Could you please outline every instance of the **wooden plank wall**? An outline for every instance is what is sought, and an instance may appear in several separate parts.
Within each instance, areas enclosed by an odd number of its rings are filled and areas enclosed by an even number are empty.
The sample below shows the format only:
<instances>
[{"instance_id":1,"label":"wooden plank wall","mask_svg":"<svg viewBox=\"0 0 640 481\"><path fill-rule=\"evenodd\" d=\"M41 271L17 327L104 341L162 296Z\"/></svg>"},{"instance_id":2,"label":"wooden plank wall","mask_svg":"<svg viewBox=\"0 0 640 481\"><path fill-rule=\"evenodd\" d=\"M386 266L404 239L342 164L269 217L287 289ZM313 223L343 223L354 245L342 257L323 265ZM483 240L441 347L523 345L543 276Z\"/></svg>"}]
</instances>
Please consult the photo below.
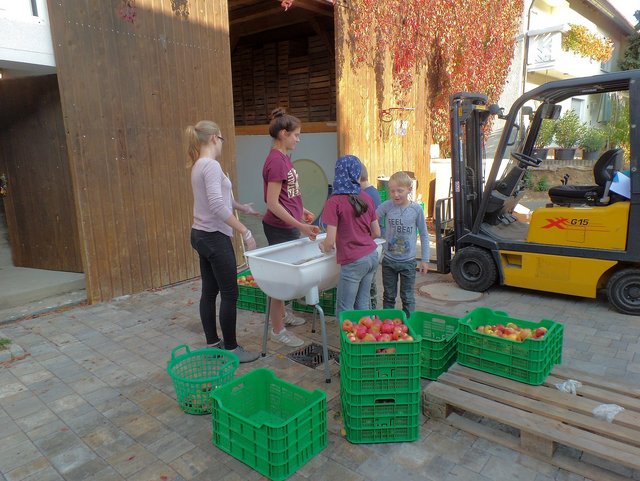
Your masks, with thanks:
<instances>
[{"instance_id":1,"label":"wooden plank wall","mask_svg":"<svg viewBox=\"0 0 640 481\"><path fill-rule=\"evenodd\" d=\"M0 80L0 174L5 174L8 181L8 195L3 199L9 233L13 264L20 267L77 272L83 272L68 155L57 80L55 75Z\"/></svg>"},{"instance_id":2,"label":"wooden plank wall","mask_svg":"<svg viewBox=\"0 0 640 481\"><path fill-rule=\"evenodd\" d=\"M279 106L286 107L289 112L305 122L331 121L336 119L336 102L335 59L319 36L311 36L258 45L239 45L233 52L232 63L235 123L239 126L268 124L270 111Z\"/></svg>"},{"instance_id":3,"label":"wooden plank wall","mask_svg":"<svg viewBox=\"0 0 640 481\"><path fill-rule=\"evenodd\" d=\"M163 0L136 0L134 23L123 20L119 14L125 0L82 2L71 0L49 0L48 4L76 199L89 301L95 302L146 289L169 285L199 275L197 259L189 243L192 197L183 136L184 127L204 118L218 121L227 140L221 162L225 170L235 176L233 118L227 0L191 0L187 2L170 2ZM178 9L187 6L189 15L182 15Z\"/></svg>"},{"instance_id":4,"label":"wooden plank wall","mask_svg":"<svg viewBox=\"0 0 640 481\"><path fill-rule=\"evenodd\" d=\"M426 104L426 65L415 71L415 81L404 102L393 93L392 64L390 54L386 56L384 68L378 69L367 66L353 67L347 32L349 25L345 8L335 8L336 58L342 59L337 63L337 106L338 148L340 155L351 153L358 156L367 166L371 182L381 175L388 176L397 171L403 170L414 172L419 184L417 190L426 206L429 192L430 172L430 152L431 136L428 128L429 114ZM408 121L406 135L399 135L396 131L397 121ZM400 107L412 110L394 110Z\"/></svg>"}]
</instances>

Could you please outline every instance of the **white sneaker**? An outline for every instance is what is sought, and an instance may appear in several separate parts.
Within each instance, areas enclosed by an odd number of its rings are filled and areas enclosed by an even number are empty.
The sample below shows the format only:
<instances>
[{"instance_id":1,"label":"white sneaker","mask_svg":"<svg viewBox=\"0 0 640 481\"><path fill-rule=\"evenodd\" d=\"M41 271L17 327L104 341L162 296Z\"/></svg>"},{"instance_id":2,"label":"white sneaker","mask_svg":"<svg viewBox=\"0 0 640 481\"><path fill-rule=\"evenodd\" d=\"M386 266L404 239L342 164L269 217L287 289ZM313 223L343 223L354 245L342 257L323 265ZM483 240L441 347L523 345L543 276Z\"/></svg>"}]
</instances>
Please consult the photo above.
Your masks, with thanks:
<instances>
[{"instance_id":1,"label":"white sneaker","mask_svg":"<svg viewBox=\"0 0 640 481\"><path fill-rule=\"evenodd\" d=\"M271 328L270 332L270 336L271 340L281 343L290 347L299 347L304 345L304 341L296 336L285 328L281 332L277 334Z\"/></svg>"},{"instance_id":2,"label":"white sneaker","mask_svg":"<svg viewBox=\"0 0 640 481\"><path fill-rule=\"evenodd\" d=\"M285 312L285 317L284 319L285 325L292 326L298 326L304 324L305 324L306 320L300 317L298 317L289 312Z\"/></svg>"}]
</instances>

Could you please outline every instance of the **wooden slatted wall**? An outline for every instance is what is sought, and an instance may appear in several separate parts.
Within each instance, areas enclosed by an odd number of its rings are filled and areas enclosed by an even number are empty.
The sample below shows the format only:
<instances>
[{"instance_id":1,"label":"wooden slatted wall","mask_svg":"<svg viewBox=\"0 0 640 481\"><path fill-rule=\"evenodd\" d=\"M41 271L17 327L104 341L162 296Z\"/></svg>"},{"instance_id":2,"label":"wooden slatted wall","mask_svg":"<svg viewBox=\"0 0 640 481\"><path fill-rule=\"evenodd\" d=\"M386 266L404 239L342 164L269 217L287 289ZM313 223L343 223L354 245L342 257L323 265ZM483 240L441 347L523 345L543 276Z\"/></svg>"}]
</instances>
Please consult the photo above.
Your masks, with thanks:
<instances>
[{"instance_id":1,"label":"wooden slatted wall","mask_svg":"<svg viewBox=\"0 0 640 481\"><path fill-rule=\"evenodd\" d=\"M198 276L197 259L189 243L192 198L183 135L184 127L204 118L217 120L227 141L221 161L225 170L235 177L233 118L227 0L191 0L187 2L170 2L163 0L136 0L134 23L123 20L119 14L126 1L82 2L74 0L49 0L48 4L79 220L80 237L90 303L150 288L164 286ZM172 8L187 5L188 16L178 15Z\"/></svg>"},{"instance_id":2,"label":"wooden slatted wall","mask_svg":"<svg viewBox=\"0 0 640 481\"><path fill-rule=\"evenodd\" d=\"M68 156L57 80L55 75L1 80L0 86L0 174L6 175L8 186L6 198L0 200L0 209L4 203L14 266L76 272L83 272Z\"/></svg>"},{"instance_id":3,"label":"wooden slatted wall","mask_svg":"<svg viewBox=\"0 0 640 481\"><path fill-rule=\"evenodd\" d=\"M430 160L429 156L431 137L428 127L429 114L426 104L426 64L414 73L414 84L403 100L397 98L392 89L393 81L391 74L393 67L390 55L386 57L383 68L375 69L367 65L353 69L347 31L349 27L346 9L335 8L336 39L336 58L342 59L337 64L337 84L338 88L337 103L338 148L340 155L350 153L358 156L367 165L370 179L374 183L377 176L388 176L399 170L414 172L418 183L418 192L427 204L430 179ZM406 135L400 135L396 129L400 121L407 121ZM396 110L401 107L412 110Z\"/></svg>"},{"instance_id":4,"label":"wooden slatted wall","mask_svg":"<svg viewBox=\"0 0 640 481\"><path fill-rule=\"evenodd\" d=\"M279 106L288 108L288 112L307 122L331 121L336 119L335 59L319 36L311 36L253 46L239 45L235 50L232 56L233 86L235 123L239 126L268 124L270 111Z\"/></svg>"}]
</instances>

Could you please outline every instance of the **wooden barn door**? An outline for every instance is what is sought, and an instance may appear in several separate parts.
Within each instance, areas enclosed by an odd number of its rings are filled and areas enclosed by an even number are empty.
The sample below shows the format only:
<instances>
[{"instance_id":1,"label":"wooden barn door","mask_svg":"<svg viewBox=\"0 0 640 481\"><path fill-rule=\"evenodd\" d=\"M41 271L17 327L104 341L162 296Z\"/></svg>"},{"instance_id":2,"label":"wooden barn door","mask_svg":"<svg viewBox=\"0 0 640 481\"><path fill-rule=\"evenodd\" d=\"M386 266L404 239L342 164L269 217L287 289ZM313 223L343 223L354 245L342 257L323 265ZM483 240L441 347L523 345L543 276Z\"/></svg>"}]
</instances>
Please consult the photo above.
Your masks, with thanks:
<instances>
[{"instance_id":1,"label":"wooden barn door","mask_svg":"<svg viewBox=\"0 0 640 481\"><path fill-rule=\"evenodd\" d=\"M7 182L6 194L3 199L14 266L63 271L82 272L77 223L58 85L55 74L50 76L3 80L0 84L0 175L4 174Z\"/></svg>"}]
</instances>

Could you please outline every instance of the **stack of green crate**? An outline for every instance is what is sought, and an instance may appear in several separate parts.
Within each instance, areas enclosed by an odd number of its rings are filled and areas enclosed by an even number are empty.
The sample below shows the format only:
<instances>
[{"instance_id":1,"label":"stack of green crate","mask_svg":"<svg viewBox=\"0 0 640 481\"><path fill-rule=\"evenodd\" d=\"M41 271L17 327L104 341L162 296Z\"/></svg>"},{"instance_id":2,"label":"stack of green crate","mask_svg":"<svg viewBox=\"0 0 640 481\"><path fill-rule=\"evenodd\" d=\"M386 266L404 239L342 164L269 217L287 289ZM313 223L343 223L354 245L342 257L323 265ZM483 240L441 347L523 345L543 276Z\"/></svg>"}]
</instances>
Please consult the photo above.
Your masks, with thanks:
<instances>
[{"instance_id":1,"label":"stack of green crate","mask_svg":"<svg viewBox=\"0 0 640 481\"><path fill-rule=\"evenodd\" d=\"M413 441L419 438L420 409L420 360L421 338L407 323L405 314L400 309L379 310L342 311L338 321L351 320L356 325L362 317L377 317L382 320L400 318L408 327L408 332L414 339L410 341L369 342L353 342L348 339L345 332L341 330L340 375L340 388L341 404L347 440L353 443L369 443Z\"/></svg>"},{"instance_id":2,"label":"stack of green crate","mask_svg":"<svg viewBox=\"0 0 640 481\"><path fill-rule=\"evenodd\" d=\"M539 385L543 383L555 365L562 362L563 326L555 321L546 319L536 322L511 318L506 313L479 306L460 319L459 323L457 360L459 364L532 385ZM477 328L481 326L501 324L506 325L512 322L519 327L534 330L541 327L547 328L546 334L538 339L529 338L522 341L517 341L478 332Z\"/></svg>"},{"instance_id":3,"label":"stack of green crate","mask_svg":"<svg viewBox=\"0 0 640 481\"><path fill-rule=\"evenodd\" d=\"M319 303L325 315L331 316L335 316L336 310L337 292L337 288L332 288L321 293ZM303 302L295 299L292 303L293 310L301 312L311 313L315 310L313 305L308 305Z\"/></svg>"},{"instance_id":4,"label":"stack of green crate","mask_svg":"<svg viewBox=\"0 0 640 481\"><path fill-rule=\"evenodd\" d=\"M459 318L455 317L419 311L414 311L411 315L408 322L415 332L420 334L422 338L421 353L421 377L435 380L455 362L457 353L457 339Z\"/></svg>"},{"instance_id":5,"label":"stack of green crate","mask_svg":"<svg viewBox=\"0 0 640 481\"><path fill-rule=\"evenodd\" d=\"M238 309L250 310L251 311L263 313L266 311L266 295L259 287L242 284L238 284L238 297L236 305ZM251 270L246 270L237 274L237 280L251 274Z\"/></svg>"},{"instance_id":6,"label":"stack of green crate","mask_svg":"<svg viewBox=\"0 0 640 481\"><path fill-rule=\"evenodd\" d=\"M327 424L326 393L321 390L310 391L280 379L270 369L258 368L221 387L212 393L212 444L239 460L273 481L285 480L327 446Z\"/></svg>"}]
</instances>

